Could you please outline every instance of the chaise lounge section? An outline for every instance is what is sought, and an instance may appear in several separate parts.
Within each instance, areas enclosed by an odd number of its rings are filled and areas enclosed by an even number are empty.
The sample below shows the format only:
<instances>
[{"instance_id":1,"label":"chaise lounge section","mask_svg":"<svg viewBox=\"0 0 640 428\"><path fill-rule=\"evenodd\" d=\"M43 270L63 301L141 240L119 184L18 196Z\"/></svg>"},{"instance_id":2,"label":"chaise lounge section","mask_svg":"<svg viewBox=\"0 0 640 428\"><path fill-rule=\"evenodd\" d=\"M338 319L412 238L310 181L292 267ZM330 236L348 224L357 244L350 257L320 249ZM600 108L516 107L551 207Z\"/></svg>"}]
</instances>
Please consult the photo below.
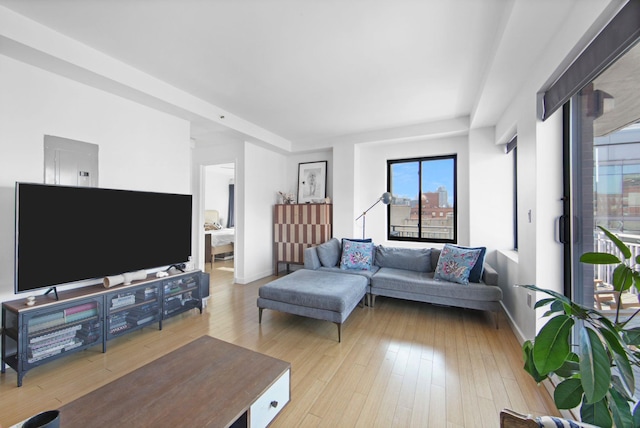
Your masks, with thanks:
<instances>
[{"instance_id":1,"label":"chaise lounge section","mask_svg":"<svg viewBox=\"0 0 640 428\"><path fill-rule=\"evenodd\" d=\"M363 276L346 276L339 273L323 272L302 269L264 285L259 288L259 296L257 300L257 305L259 309L259 322L261 324L263 309L269 309L312 318L334 322L338 328L338 341L341 342L341 326L358 304L363 302L368 290L368 280Z\"/></svg>"}]
</instances>

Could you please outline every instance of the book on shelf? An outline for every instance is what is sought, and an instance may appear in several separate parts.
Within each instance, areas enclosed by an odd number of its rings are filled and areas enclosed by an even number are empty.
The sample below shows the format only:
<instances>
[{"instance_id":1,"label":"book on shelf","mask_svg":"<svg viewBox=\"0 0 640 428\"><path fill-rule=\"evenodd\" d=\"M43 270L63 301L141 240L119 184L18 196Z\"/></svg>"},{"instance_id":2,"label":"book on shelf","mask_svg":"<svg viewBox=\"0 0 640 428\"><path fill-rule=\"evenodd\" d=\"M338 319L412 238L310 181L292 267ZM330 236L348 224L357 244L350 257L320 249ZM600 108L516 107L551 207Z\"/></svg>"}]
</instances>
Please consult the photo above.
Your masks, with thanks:
<instances>
[{"instance_id":1,"label":"book on shelf","mask_svg":"<svg viewBox=\"0 0 640 428\"><path fill-rule=\"evenodd\" d=\"M70 315L89 310L93 310L92 309L97 311L97 303L95 302L92 302L88 303L69 308L65 309L64 312L65 317L68 317Z\"/></svg>"},{"instance_id":2,"label":"book on shelf","mask_svg":"<svg viewBox=\"0 0 640 428\"><path fill-rule=\"evenodd\" d=\"M143 290L138 290L135 295L136 297L136 302L148 301L149 300L156 299L157 297L157 287L147 287Z\"/></svg>"},{"instance_id":3,"label":"book on shelf","mask_svg":"<svg viewBox=\"0 0 640 428\"><path fill-rule=\"evenodd\" d=\"M67 315L66 319L67 323L75 322L80 320L97 316L98 312L97 308L93 307L95 308L85 310L81 312L77 312L70 315Z\"/></svg>"},{"instance_id":4,"label":"book on shelf","mask_svg":"<svg viewBox=\"0 0 640 428\"><path fill-rule=\"evenodd\" d=\"M111 303L111 309L117 309L126 306L135 304L136 300L136 298L135 294L129 294L125 295L119 295L116 297L112 298Z\"/></svg>"},{"instance_id":5,"label":"book on shelf","mask_svg":"<svg viewBox=\"0 0 640 428\"><path fill-rule=\"evenodd\" d=\"M59 311L54 313L53 313L35 317L30 319L27 324L28 330L30 334L50 328L65 324L64 311Z\"/></svg>"},{"instance_id":6,"label":"book on shelf","mask_svg":"<svg viewBox=\"0 0 640 428\"><path fill-rule=\"evenodd\" d=\"M29 343L34 344L39 342L48 340L54 337L61 336L70 332L73 333L78 330L83 326L80 325L73 326L57 330L46 334L36 336L30 338Z\"/></svg>"}]
</instances>

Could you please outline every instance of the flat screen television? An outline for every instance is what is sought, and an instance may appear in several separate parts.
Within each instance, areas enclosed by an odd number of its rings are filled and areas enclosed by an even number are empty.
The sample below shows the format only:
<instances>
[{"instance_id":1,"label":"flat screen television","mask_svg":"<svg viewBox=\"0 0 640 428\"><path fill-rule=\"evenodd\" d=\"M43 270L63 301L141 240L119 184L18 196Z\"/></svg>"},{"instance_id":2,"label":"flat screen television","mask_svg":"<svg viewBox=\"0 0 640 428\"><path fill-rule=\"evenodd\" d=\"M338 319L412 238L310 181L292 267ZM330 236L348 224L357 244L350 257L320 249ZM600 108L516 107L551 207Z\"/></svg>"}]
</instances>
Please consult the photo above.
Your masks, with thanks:
<instances>
[{"instance_id":1,"label":"flat screen television","mask_svg":"<svg viewBox=\"0 0 640 428\"><path fill-rule=\"evenodd\" d=\"M191 195L24 183L16 183L15 194L15 292L18 293L146 269L152 269L186 262L191 254L192 202Z\"/></svg>"}]
</instances>

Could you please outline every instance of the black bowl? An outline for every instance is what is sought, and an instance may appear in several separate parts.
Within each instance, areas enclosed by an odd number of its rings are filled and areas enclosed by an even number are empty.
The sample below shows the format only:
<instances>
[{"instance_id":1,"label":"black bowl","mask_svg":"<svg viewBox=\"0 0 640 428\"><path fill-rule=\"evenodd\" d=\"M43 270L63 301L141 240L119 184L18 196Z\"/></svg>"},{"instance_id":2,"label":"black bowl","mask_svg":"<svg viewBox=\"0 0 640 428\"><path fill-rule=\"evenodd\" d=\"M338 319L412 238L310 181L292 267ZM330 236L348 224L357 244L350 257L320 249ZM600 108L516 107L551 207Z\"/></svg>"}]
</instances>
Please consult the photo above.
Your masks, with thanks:
<instances>
[{"instance_id":1,"label":"black bowl","mask_svg":"<svg viewBox=\"0 0 640 428\"><path fill-rule=\"evenodd\" d=\"M36 415L27 420L23 425L23 428L59 428L60 424L59 410L49 410Z\"/></svg>"}]
</instances>

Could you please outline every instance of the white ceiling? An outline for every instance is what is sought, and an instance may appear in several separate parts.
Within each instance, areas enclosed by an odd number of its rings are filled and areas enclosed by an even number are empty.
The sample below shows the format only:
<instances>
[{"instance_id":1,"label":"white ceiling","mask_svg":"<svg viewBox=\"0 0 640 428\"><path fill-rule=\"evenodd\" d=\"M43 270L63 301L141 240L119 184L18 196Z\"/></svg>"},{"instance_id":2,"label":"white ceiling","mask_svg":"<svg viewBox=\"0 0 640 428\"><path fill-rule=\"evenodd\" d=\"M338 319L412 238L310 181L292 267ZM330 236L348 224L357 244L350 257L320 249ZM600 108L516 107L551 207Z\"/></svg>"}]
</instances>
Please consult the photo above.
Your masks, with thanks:
<instances>
[{"instance_id":1,"label":"white ceiling","mask_svg":"<svg viewBox=\"0 0 640 428\"><path fill-rule=\"evenodd\" d=\"M471 127L493 126L546 53L570 16L580 9L604 10L611 0L227 0L0 0L1 5L157 78L295 144L309 144L339 137L418 125L469 116ZM197 122L193 132L196 139L213 135L206 130L218 131L220 125L206 120Z\"/></svg>"}]
</instances>

